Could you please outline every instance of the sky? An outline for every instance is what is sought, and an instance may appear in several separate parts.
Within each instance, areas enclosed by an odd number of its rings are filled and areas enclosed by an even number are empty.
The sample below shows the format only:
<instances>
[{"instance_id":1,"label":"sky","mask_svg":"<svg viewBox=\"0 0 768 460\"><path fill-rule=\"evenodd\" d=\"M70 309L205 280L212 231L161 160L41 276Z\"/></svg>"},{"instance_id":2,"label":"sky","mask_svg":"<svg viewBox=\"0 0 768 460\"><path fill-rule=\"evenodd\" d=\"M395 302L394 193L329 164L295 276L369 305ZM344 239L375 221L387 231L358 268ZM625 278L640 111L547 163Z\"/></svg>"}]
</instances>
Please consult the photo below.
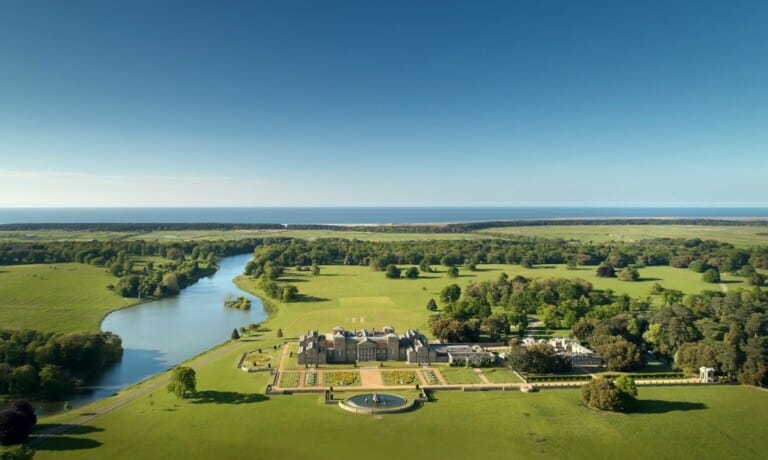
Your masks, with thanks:
<instances>
[{"instance_id":1,"label":"sky","mask_svg":"<svg viewBox=\"0 0 768 460\"><path fill-rule=\"evenodd\" d=\"M209 1L67 1L5 0L0 3L0 207L53 206L591 206L768 205L768 1L482 1Z\"/></svg>"}]
</instances>

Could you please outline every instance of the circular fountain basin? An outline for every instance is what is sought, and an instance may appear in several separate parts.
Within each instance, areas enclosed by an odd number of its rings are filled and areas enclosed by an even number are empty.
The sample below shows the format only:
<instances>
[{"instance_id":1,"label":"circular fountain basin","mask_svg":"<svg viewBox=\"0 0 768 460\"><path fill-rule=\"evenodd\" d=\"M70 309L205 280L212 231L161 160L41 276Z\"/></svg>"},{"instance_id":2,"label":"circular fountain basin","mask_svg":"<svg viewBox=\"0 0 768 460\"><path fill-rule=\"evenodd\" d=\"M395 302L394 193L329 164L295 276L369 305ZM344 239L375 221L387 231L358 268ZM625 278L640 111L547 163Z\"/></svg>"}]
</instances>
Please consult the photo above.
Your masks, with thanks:
<instances>
[{"instance_id":1,"label":"circular fountain basin","mask_svg":"<svg viewBox=\"0 0 768 460\"><path fill-rule=\"evenodd\" d=\"M339 402L339 406L346 410L360 414L379 414L403 412L412 409L416 401L409 401L405 398L398 395L382 393L366 393L354 396Z\"/></svg>"}]
</instances>

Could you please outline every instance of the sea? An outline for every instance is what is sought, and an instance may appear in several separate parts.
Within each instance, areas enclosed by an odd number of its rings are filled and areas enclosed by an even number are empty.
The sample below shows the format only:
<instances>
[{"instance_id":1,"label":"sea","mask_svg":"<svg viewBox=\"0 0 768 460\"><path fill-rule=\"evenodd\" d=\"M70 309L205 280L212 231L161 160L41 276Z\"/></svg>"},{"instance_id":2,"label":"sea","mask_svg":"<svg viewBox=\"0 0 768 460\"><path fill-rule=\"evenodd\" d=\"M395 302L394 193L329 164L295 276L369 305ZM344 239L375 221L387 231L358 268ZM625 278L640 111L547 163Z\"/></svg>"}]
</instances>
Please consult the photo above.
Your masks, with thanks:
<instances>
[{"instance_id":1,"label":"sea","mask_svg":"<svg viewBox=\"0 0 768 460\"><path fill-rule=\"evenodd\" d=\"M0 208L0 224L37 223L204 223L253 224L258 223L281 224L320 224L357 225L396 224L460 223L466 222L571 219L681 218L686 219L708 218L735 219L768 219L768 208L764 207L445 207L176 207L27 208Z\"/></svg>"}]
</instances>

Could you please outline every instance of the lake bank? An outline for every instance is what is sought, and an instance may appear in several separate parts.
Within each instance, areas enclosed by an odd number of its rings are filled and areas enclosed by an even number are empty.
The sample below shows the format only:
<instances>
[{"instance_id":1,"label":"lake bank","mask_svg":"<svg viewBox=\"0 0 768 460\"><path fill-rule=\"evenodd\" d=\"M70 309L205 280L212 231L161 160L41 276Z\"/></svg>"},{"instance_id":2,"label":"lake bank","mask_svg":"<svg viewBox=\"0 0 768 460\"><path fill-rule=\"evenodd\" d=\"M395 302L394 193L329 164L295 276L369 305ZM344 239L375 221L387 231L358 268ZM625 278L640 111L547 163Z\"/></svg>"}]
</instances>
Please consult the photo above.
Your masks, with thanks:
<instances>
[{"instance_id":1,"label":"lake bank","mask_svg":"<svg viewBox=\"0 0 768 460\"><path fill-rule=\"evenodd\" d=\"M233 282L234 278L243 272L244 265L252 258L251 253L220 259L217 272L182 290L178 296L140 303L112 311L103 318L100 330L113 332L121 337L124 351L122 360L66 398L73 407L78 407L114 394L130 386L159 374L180 363L213 349L229 338L232 329L263 321L267 316L262 306L260 299L240 290ZM251 302L251 309L247 311L223 307L224 297L234 293L247 296ZM64 402L43 403L40 407L43 412L60 411Z\"/></svg>"}]
</instances>

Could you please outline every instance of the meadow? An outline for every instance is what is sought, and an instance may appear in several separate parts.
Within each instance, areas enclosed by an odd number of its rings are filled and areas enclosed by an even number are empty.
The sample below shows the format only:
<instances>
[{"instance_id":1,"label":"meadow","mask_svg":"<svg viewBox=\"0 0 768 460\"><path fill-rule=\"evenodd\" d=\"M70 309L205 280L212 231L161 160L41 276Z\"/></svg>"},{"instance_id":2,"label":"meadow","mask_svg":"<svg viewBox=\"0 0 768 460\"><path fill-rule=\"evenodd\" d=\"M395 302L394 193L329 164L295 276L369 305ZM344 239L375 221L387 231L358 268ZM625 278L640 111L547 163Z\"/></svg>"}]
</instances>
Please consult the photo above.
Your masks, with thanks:
<instances>
[{"instance_id":1,"label":"meadow","mask_svg":"<svg viewBox=\"0 0 768 460\"><path fill-rule=\"evenodd\" d=\"M656 305L661 305L660 297L649 295L650 287L658 281L664 288L681 290L686 293L697 293L703 290L721 290L745 286L743 279L723 274L724 284L704 283L700 274L689 270L664 266L640 268L640 281L627 282L612 278L598 278L594 267L580 267L571 270L564 265L549 265L524 268L519 265L479 264L477 271L461 270L458 278L448 278L443 267L435 266L436 273L424 273L417 279L387 279L382 272L374 271L368 267L335 265L321 267L320 276L313 276L309 272L287 269L280 281L297 285L302 296L300 302L280 303L269 301L277 307L270 320L270 328L282 328L287 337L296 337L310 329L325 331L339 325L351 330L363 328L378 329L391 324L398 332L410 328L427 331L428 312L425 307L430 297L439 302L440 290L454 282L463 288L471 282L497 279L503 272L512 277L520 275L530 278L581 278L592 283L595 289L611 289L620 294L626 293L632 297L651 296ZM244 276L237 279L238 287L258 294L257 281Z\"/></svg>"},{"instance_id":2,"label":"meadow","mask_svg":"<svg viewBox=\"0 0 768 460\"><path fill-rule=\"evenodd\" d=\"M107 240L117 239L158 241L164 243L172 243L182 241L207 240L236 240L252 238L288 237L302 239L331 238L354 239L366 241L401 241L424 240L446 240L488 239L494 236L478 233L397 233L350 230L295 230L291 229L281 230L175 230L169 231L162 230L147 232L136 232L60 230L47 229L43 230L13 231L0 230L0 241L19 242L74 241Z\"/></svg>"},{"instance_id":3,"label":"meadow","mask_svg":"<svg viewBox=\"0 0 768 460\"><path fill-rule=\"evenodd\" d=\"M358 454L374 459L396 456L407 458L614 458L624 456L670 458L761 458L768 445L768 399L764 390L740 386L641 387L639 407L632 414L605 414L582 407L578 390L545 390L530 395L515 391L435 392L434 401L411 413L362 417L323 403L319 394L264 395L265 385L272 381L266 373L246 373L235 368L242 354L279 344L314 328L324 332L340 324L348 329L394 327L400 332L410 327L427 331L427 299L436 298L446 285L495 279L502 273L530 278L577 277L591 282L596 289L609 289L632 296L647 296L653 283L692 294L705 289L726 290L744 286L741 279L725 275L723 284L708 284L690 270L667 267L642 267L638 283L596 277L594 266L572 270L563 265L538 266L528 269L515 265L481 265L473 272L462 269L460 278L447 278L444 266L415 280L391 280L365 266L322 266L320 276L288 268L280 281L297 285L302 296L300 303L272 303L276 308L257 334L199 356L186 363L197 369L198 394L190 400L178 400L162 386L74 429L35 445L37 459L166 458L294 458L323 455ZM0 322L48 330L96 329L104 313L128 303L104 288L113 278L102 268L78 264L0 267ZM166 377L162 374L104 400L63 414L41 418L38 429L56 427L108 406L120 397L137 393ZM480 383L472 369L440 367L443 378L452 383ZM177 232L135 235L169 242L180 238L219 238L204 232L193 235ZM515 382L517 378L507 369L483 369L485 375L491 382ZM431 239L437 235L369 234L370 238ZM255 281L244 276L237 278L238 286L258 294ZM292 371L283 376L287 383L298 383L299 374ZM314 231L300 237L322 237ZM279 328L285 339L275 337Z\"/></svg>"},{"instance_id":4,"label":"meadow","mask_svg":"<svg viewBox=\"0 0 768 460\"><path fill-rule=\"evenodd\" d=\"M647 239L660 238L675 238L715 240L731 243L739 247L744 247L768 244L768 226L746 225L729 226L719 225L708 226L702 225L667 225L663 224L641 225L622 225L610 224L608 225L550 225L536 226L502 227L482 230L477 233L491 235L554 238L594 242L621 241L629 242Z\"/></svg>"},{"instance_id":5,"label":"meadow","mask_svg":"<svg viewBox=\"0 0 768 460\"><path fill-rule=\"evenodd\" d=\"M463 233L396 233L354 230L326 230L322 229L302 230L291 229L277 230L248 229L228 230L169 230L122 232L113 231L59 230L54 229L19 231L0 230L0 241L24 242L109 240L114 239L141 240L155 240L168 243L193 240L234 240L251 238L284 237L303 239L332 238L355 239L366 241L455 240L481 239L523 236L595 242L622 241L627 242L657 238L696 238L727 242L739 247L748 247L758 245L768 245L768 225L693 225L665 224L632 225L614 224L597 224L593 225L554 225L498 227Z\"/></svg>"},{"instance_id":6,"label":"meadow","mask_svg":"<svg viewBox=\"0 0 768 460\"><path fill-rule=\"evenodd\" d=\"M763 390L740 386L681 387L641 387L638 408L631 414L605 414L582 407L578 390L546 390L532 394L510 391L471 392L447 391L433 393L434 401L411 413L373 416L354 415L323 403L320 394L263 395L268 376L264 373L246 373L235 369L233 357L256 346L255 342L241 342L234 351L205 362L205 355L188 363L197 369L199 395L189 400L178 400L162 387L84 425L35 446L38 459L57 459L211 458L296 458L358 452L372 459L399 457L460 459L465 458L502 459L518 457L531 458L617 458L629 454L638 458L763 458L768 444L768 398ZM69 422L92 409L88 407L39 421L43 429ZM271 346L275 339L263 339L260 346Z\"/></svg>"},{"instance_id":7,"label":"meadow","mask_svg":"<svg viewBox=\"0 0 768 460\"><path fill-rule=\"evenodd\" d=\"M138 299L125 299L116 295L105 287L116 280L105 268L76 263L62 263L64 264L1 266L0 271L0 325L9 328L27 328L55 332L89 331L97 332L104 316L110 311L136 304Z\"/></svg>"}]
</instances>

